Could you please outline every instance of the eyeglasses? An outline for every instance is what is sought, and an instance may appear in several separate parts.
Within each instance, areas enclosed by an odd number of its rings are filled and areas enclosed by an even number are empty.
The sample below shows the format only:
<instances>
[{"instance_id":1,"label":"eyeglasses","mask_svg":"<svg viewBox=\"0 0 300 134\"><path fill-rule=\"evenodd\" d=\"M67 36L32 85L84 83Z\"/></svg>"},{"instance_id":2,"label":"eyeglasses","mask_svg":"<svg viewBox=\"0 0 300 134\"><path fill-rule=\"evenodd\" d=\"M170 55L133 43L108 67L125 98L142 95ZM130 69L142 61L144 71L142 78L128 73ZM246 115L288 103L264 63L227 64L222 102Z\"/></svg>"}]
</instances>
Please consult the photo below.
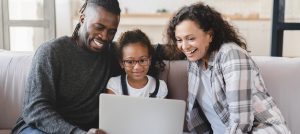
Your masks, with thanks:
<instances>
[{"instance_id":1,"label":"eyeglasses","mask_svg":"<svg viewBox=\"0 0 300 134\"><path fill-rule=\"evenodd\" d=\"M133 67L138 63L140 64L138 65L145 66L146 66L150 64L150 58L143 58L145 59L135 60L123 60L123 65L126 67Z\"/></svg>"}]
</instances>

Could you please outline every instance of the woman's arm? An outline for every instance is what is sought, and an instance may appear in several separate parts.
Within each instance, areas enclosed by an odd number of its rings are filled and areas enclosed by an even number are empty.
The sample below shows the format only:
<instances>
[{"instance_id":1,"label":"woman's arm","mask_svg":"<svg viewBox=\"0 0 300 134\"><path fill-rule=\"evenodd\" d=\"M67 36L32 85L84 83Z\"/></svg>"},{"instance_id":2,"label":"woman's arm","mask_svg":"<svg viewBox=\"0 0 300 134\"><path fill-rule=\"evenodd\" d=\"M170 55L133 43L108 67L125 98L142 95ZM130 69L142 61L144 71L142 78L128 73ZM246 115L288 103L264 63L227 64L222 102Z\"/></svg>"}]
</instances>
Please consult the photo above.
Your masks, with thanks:
<instances>
[{"instance_id":1,"label":"woman's arm","mask_svg":"<svg viewBox=\"0 0 300 134\"><path fill-rule=\"evenodd\" d=\"M225 53L221 59L222 59L220 64L225 84L225 92L226 98L228 105L229 115L229 119L228 123L229 123L228 129L229 133L246 133L251 131L253 124L254 118L252 106L252 85L254 75L253 74L254 72L253 67L253 63L251 59L246 52L239 49L232 49Z\"/></svg>"}]
</instances>

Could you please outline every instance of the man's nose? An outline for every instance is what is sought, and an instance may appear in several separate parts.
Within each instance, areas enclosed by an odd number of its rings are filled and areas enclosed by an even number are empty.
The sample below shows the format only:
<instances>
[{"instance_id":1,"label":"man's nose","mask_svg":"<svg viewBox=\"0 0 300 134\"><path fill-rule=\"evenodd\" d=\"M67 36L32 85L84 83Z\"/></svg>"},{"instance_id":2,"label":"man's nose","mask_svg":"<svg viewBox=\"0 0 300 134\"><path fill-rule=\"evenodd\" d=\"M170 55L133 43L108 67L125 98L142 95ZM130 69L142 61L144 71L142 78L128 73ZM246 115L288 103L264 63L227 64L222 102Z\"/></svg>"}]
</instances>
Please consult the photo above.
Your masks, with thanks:
<instances>
[{"instance_id":1,"label":"man's nose","mask_svg":"<svg viewBox=\"0 0 300 134\"><path fill-rule=\"evenodd\" d=\"M103 41L108 41L108 37L109 39L108 35L108 31L106 30L101 31L98 35L101 39Z\"/></svg>"}]
</instances>

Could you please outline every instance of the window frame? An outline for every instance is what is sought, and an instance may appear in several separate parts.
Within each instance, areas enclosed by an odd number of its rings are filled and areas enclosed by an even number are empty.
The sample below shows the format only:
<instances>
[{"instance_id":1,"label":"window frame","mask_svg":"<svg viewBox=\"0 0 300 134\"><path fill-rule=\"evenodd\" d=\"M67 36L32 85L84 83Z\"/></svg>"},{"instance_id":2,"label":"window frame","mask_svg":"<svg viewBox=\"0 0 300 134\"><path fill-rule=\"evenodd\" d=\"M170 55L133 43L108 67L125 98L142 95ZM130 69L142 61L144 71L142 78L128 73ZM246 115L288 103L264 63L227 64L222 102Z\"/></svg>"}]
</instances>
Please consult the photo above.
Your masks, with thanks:
<instances>
[{"instance_id":1,"label":"window frame","mask_svg":"<svg viewBox=\"0 0 300 134\"><path fill-rule=\"evenodd\" d=\"M3 1L1 0L0 3L0 49L4 49L4 44L3 29L3 15L4 13L2 11L2 5Z\"/></svg>"},{"instance_id":2,"label":"window frame","mask_svg":"<svg viewBox=\"0 0 300 134\"><path fill-rule=\"evenodd\" d=\"M0 21L0 41L1 39L0 49L3 49L10 50L10 27L32 27L43 28L44 30L44 39L47 40L51 39L56 37L56 31L55 27L56 27L55 21L56 23L55 16L55 0L43 0L44 18L43 20L9 20L9 10L8 1L10 0L1 0L0 5L0 14L1 12Z\"/></svg>"}]
</instances>

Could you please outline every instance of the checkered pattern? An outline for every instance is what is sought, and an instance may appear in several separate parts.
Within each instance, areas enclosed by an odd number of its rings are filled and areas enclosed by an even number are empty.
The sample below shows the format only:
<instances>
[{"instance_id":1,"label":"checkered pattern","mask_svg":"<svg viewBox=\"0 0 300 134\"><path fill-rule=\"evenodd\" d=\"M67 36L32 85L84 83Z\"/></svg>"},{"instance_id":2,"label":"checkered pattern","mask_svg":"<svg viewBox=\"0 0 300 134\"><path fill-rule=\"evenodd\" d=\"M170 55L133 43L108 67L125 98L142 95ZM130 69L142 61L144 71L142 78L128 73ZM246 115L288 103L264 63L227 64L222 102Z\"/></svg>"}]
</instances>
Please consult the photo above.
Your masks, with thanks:
<instances>
[{"instance_id":1,"label":"checkered pattern","mask_svg":"<svg viewBox=\"0 0 300 134\"><path fill-rule=\"evenodd\" d=\"M227 43L222 46L218 52L212 54L208 63L208 67L212 72L211 78L212 94L212 98L211 98L215 111L222 121L227 127L226 134L239 134L252 132L254 134L264 134L268 133L277 134L290 134L290 132L286 125L283 117L272 98L266 91L265 85L259 72L259 68L257 66L245 50L233 43ZM200 70L203 66L201 61L190 62L188 68L189 72L188 79L189 77L188 86L189 93L187 109L188 108L187 116L188 128L193 132L199 134L212 133L212 130L209 124L196 100L197 93L200 88L201 77L200 76Z\"/></svg>"}]
</instances>

